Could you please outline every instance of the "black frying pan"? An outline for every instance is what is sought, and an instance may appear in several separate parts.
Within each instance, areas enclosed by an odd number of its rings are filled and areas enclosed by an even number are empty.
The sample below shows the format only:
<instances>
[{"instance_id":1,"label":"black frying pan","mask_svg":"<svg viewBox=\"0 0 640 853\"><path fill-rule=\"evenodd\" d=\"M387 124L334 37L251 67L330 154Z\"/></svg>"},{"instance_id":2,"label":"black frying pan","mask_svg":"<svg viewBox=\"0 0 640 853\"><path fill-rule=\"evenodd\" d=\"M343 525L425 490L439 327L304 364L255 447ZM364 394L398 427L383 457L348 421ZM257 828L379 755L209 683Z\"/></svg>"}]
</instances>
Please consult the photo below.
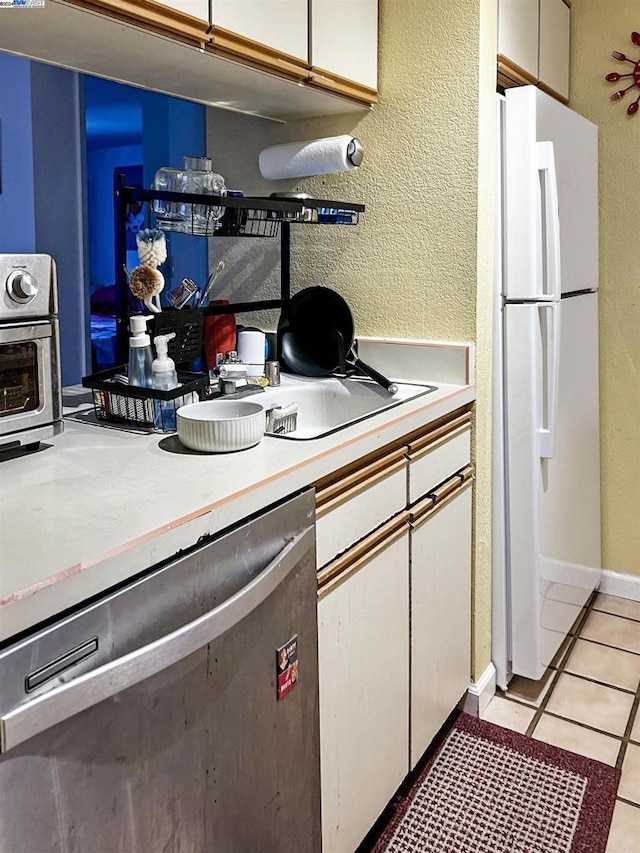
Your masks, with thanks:
<instances>
[{"instance_id":1,"label":"black frying pan","mask_svg":"<svg viewBox=\"0 0 640 853\"><path fill-rule=\"evenodd\" d=\"M314 286L306 288L294 295L282 312L278 327L278 341L281 358L286 367L298 374L310 376L326 376L338 371L344 373L350 368L354 368L373 379L392 395L397 392L397 386L373 368L361 361L354 351L354 326L352 314L347 303L337 292L325 287Z\"/></svg>"}]
</instances>

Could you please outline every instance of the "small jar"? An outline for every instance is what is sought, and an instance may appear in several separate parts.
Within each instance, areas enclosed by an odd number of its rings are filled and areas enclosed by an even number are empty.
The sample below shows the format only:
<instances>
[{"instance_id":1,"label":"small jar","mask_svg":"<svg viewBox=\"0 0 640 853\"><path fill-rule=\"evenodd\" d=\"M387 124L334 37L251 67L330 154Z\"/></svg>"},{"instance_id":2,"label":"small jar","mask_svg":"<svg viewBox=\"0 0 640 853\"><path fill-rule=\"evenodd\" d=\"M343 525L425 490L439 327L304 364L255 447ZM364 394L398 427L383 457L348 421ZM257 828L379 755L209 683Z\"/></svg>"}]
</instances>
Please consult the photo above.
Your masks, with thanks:
<instances>
[{"instance_id":1,"label":"small jar","mask_svg":"<svg viewBox=\"0 0 640 853\"><path fill-rule=\"evenodd\" d=\"M183 231L185 218L179 202L160 200L154 200L153 207L157 226L164 231ZM172 192L181 192L183 180L183 169L164 167L156 172L151 189Z\"/></svg>"},{"instance_id":2,"label":"small jar","mask_svg":"<svg viewBox=\"0 0 640 853\"><path fill-rule=\"evenodd\" d=\"M202 157L185 156L181 192L226 196L226 189L224 178L212 170L212 162L210 158ZM190 205L182 205L182 212L184 213L185 229L188 233L199 234L212 234L218 221L222 218L226 208L204 205Z\"/></svg>"}]
</instances>

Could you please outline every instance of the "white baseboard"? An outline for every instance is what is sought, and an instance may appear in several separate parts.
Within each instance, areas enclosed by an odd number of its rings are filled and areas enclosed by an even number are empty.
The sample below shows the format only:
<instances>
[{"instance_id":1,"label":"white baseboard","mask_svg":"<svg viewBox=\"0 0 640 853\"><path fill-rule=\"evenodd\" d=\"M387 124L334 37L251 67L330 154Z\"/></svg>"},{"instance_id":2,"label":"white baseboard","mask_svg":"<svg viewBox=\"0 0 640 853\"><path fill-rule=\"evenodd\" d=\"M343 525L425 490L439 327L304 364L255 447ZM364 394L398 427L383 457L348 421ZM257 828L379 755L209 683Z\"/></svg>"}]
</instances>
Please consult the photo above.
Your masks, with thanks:
<instances>
[{"instance_id":1,"label":"white baseboard","mask_svg":"<svg viewBox=\"0 0 640 853\"><path fill-rule=\"evenodd\" d=\"M465 696L464 701L463 710L467 713L476 717L480 717L493 697L496 691L496 671L493 663L490 663L478 680L470 685Z\"/></svg>"},{"instance_id":2,"label":"white baseboard","mask_svg":"<svg viewBox=\"0 0 640 853\"><path fill-rule=\"evenodd\" d=\"M598 590L599 592L636 601L640 601L640 576L626 574L603 570L602 577Z\"/></svg>"}]
</instances>

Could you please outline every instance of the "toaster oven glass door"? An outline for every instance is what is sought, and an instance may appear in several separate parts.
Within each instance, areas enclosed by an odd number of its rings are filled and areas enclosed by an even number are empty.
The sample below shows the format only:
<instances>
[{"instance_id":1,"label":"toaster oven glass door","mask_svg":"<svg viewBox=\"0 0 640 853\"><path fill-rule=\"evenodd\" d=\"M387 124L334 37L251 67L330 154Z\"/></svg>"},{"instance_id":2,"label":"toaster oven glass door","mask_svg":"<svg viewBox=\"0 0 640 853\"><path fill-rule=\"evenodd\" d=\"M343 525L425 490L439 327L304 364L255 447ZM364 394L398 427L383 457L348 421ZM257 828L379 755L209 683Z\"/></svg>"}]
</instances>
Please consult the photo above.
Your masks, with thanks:
<instances>
[{"instance_id":1,"label":"toaster oven glass door","mask_svg":"<svg viewBox=\"0 0 640 853\"><path fill-rule=\"evenodd\" d=\"M32 341L0 345L0 418L8 417L20 413L38 410L40 397L38 379L38 351L37 344Z\"/></svg>"},{"instance_id":2,"label":"toaster oven glass door","mask_svg":"<svg viewBox=\"0 0 640 853\"><path fill-rule=\"evenodd\" d=\"M50 322L43 322L0 327L0 435L6 435L17 431L47 424L53 421L53 401L55 392L52 385L53 330Z\"/></svg>"}]
</instances>

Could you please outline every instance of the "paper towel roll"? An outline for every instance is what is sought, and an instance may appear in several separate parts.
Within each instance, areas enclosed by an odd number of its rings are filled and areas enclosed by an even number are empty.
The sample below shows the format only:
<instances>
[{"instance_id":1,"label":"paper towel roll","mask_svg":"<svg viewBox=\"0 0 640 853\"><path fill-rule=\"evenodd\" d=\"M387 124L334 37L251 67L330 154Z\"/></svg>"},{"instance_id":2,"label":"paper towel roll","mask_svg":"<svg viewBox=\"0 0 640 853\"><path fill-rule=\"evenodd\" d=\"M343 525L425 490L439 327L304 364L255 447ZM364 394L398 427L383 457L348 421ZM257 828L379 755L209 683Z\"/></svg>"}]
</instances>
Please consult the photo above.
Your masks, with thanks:
<instances>
[{"instance_id":1,"label":"paper towel roll","mask_svg":"<svg viewBox=\"0 0 640 853\"><path fill-rule=\"evenodd\" d=\"M301 177L349 171L360 165L364 154L362 143L356 138L349 135L331 137L273 146L262 150L259 155L259 166L262 177L268 180Z\"/></svg>"}]
</instances>

